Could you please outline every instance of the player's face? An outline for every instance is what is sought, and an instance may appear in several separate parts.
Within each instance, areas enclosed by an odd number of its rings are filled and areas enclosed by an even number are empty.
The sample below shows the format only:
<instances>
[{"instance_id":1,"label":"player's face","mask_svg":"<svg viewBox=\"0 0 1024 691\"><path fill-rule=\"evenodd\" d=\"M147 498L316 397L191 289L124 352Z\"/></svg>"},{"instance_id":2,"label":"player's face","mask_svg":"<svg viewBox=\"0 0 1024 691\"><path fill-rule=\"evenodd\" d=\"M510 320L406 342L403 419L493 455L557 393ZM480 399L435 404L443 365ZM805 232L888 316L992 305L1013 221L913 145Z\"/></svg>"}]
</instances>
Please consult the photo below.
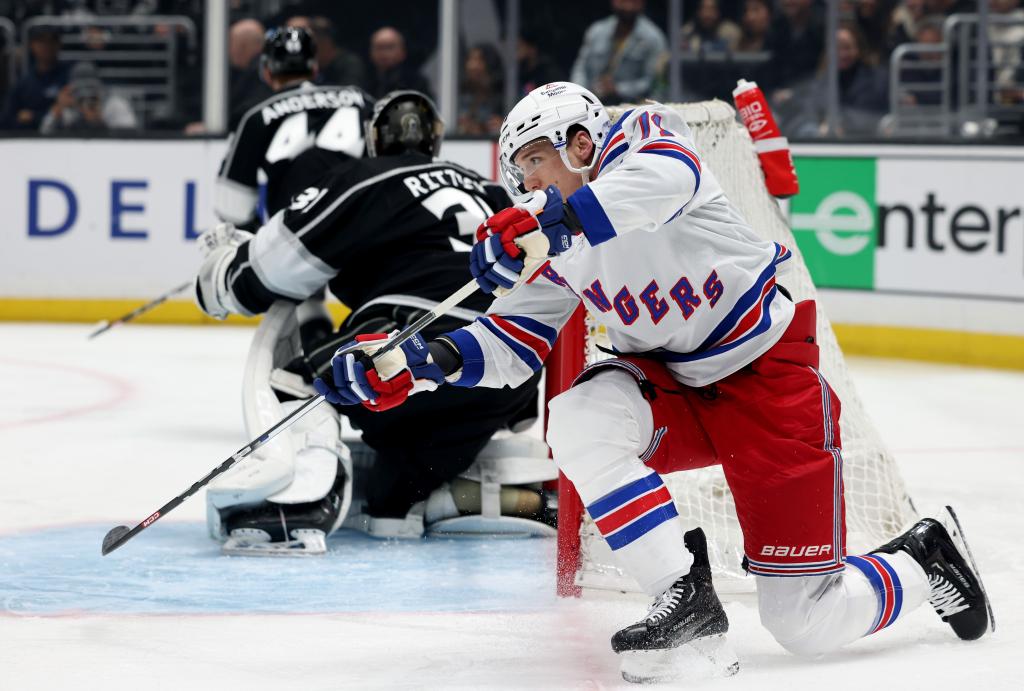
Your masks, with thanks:
<instances>
[{"instance_id":1,"label":"player's face","mask_svg":"<svg viewBox=\"0 0 1024 691\"><path fill-rule=\"evenodd\" d=\"M526 145L516 155L513 162L522 172L524 188L528 191L542 190L553 184L558 189L564 198L570 195L581 187L583 181L580 175L569 170L565 165L560 154L548 139L542 139Z\"/></svg>"}]
</instances>

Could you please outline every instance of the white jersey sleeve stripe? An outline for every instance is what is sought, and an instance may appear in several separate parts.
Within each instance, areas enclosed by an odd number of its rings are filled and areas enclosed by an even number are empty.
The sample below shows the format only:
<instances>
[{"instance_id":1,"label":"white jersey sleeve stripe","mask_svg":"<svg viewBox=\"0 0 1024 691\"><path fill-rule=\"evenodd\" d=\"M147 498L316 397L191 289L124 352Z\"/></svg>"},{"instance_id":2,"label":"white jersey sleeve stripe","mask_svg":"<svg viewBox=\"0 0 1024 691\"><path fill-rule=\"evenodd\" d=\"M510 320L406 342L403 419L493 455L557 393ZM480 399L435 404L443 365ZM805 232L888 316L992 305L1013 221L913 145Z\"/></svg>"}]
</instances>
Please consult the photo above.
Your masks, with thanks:
<instances>
[{"instance_id":1,"label":"white jersey sleeve stripe","mask_svg":"<svg viewBox=\"0 0 1024 691\"><path fill-rule=\"evenodd\" d=\"M228 178L220 177L215 181L214 210L217 216L222 220L234 223L238 225L246 223L254 216L258 201L258 189L246 186Z\"/></svg>"},{"instance_id":2,"label":"white jersey sleeve stripe","mask_svg":"<svg viewBox=\"0 0 1024 691\"><path fill-rule=\"evenodd\" d=\"M307 249L297 237L282 224L284 209L262 226L250 242L249 260L256 275L264 286L275 293L297 299L305 299L335 276L337 272Z\"/></svg>"},{"instance_id":3,"label":"white jersey sleeve stripe","mask_svg":"<svg viewBox=\"0 0 1024 691\"><path fill-rule=\"evenodd\" d=\"M531 346L521 341L511 333L500 327L493 320L485 318L478 321L500 340L521 360L534 371L539 370L543 363L539 353L534 350Z\"/></svg>"}]
</instances>

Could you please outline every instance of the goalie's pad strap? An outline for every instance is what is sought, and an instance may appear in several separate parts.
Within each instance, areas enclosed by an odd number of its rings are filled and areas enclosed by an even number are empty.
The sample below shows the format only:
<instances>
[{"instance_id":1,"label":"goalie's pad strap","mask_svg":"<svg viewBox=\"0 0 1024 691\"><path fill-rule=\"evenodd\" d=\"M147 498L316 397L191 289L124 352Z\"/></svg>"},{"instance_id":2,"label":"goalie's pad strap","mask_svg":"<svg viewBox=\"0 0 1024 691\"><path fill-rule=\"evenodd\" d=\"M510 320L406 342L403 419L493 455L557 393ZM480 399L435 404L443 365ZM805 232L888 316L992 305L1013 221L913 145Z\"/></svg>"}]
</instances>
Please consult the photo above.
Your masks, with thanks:
<instances>
[{"instance_id":1,"label":"goalie's pad strap","mask_svg":"<svg viewBox=\"0 0 1024 691\"><path fill-rule=\"evenodd\" d=\"M432 536L461 537L552 537L557 536L557 529L535 520L509 516L487 517L480 515L465 515L441 520L430 524L427 529L427 533Z\"/></svg>"}]
</instances>

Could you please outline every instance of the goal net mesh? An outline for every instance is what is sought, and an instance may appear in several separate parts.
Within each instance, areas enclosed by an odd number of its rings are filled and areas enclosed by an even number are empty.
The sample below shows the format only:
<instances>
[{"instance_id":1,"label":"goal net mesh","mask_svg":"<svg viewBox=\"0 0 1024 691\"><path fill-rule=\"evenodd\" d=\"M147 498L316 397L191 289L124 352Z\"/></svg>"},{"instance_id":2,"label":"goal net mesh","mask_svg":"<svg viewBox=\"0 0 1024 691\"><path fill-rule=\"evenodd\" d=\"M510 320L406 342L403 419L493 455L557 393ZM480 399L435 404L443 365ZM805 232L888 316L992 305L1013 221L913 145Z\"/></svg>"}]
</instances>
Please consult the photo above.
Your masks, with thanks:
<instances>
[{"instance_id":1,"label":"goal net mesh","mask_svg":"<svg viewBox=\"0 0 1024 691\"><path fill-rule=\"evenodd\" d=\"M900 532L916 516L894 459L884 447L855 390L831 325L819 303L817 313L818 342L821 350L821 369L842 402L841 423L849 553L867 552ZM753 144L745 128L736 120L734 110L722 101L674 105L686 117L706 167L712 170L730 200L759 235L787 246L795 255L779 278L797 301L816 298L815 286L777 201L768 193ZM719 583L727 590L753 589L753 578L742 579L743 544L732 497L719 466L666 475L665 480L673 494L684 526L702 526L708 536L711 560ZM639 590L635 583L616 567L611 552L584 511L579 534L579 568L574 578L578 586L621 590ZM598 348L605 336L588 320L585 333L586 364L607 357ZM609 109L613 121L622 113L621 109Z\"/></svg>"}]
</instances>

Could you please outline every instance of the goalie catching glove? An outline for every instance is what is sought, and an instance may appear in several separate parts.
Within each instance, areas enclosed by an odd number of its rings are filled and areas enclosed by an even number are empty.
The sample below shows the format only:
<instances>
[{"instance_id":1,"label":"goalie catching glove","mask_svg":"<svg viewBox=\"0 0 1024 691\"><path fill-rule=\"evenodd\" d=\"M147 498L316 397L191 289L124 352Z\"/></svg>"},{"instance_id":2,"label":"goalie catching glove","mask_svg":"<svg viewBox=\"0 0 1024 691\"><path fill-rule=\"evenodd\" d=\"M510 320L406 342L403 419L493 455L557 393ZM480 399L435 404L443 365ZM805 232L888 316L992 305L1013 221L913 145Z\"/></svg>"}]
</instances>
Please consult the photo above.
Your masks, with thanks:
<instances>
[{"instance_id":1,"label":"goalie catching glove","mask_svg":"<svg viewBox=\"0 0 1024 691\"><path fill-rule=\"evenodd\" d=\"M472 274L483 291L501 296L507 294L525 277L531 276L541 265L546 258L558 255L571 247L574 235L583 229L570 206L564 204L560 193L556 187L550 186L544 191L537 191L525 202L504 210L487 219L477 230L477 242L472 249L470 261Z\"/></svg>"},{"instance_id":2,"label":"goalie catching glove","mask_svg":"<svg viewBox=\"0 0 1024 691\"><path fill-rule=\"evenodd\" d=\"M371 355L382 348L395 334L364 334L338 349L332 359L333 386L319 378L314 381L314 388L331 403L338 405L361 405L373 411L384 411L400 405L409 395L423 391L433 391L445 382L445 374L434 361L422 336L417 333L393 350L375 359Z\"/></svg>"},{"instance_id":3,"label":"goalie catching glove","mask_svg":"<svg viewBox=\"0 0 1024 691\"><path fill-rule=\"evenodd\" d=\"M227 285L226 276L228 268L235 256L238 247L252 238L252 234L235 228L232 223L220 223L212 229L201 234L197 242L204 258L196 277L194 287L194 294L197 305L205 313L217 319L224 319L231 313L240 312L233 300Z\"/></svg>"}]
</instances>

